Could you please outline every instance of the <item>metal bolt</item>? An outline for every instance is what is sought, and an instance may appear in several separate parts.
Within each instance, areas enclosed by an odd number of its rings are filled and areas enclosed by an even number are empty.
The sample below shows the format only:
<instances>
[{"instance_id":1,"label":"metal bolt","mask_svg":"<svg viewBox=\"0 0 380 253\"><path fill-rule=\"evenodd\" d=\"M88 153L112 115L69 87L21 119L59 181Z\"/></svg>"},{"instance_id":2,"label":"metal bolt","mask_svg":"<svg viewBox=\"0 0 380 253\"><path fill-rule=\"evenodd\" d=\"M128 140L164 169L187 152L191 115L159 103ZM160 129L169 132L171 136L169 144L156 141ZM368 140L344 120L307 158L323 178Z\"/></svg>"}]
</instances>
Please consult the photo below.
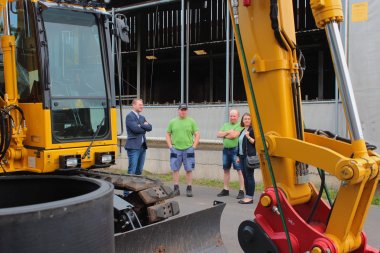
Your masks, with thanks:
<instances>
[{"instance_id":1,"label":"metal bolt","mask_svg":"<svg viewBox=\"0 0 380 253\"><path fill-rule=\"evenodd\" d=\"M326 251L326 253L331 253L331 252L330 248L328 248L324 251Z\"/></svg>"},{"instance_id":2,"label":"metal bolt","mask_svg":"<svg viewBox=\"0 0 380 253\"><path fill-rule=\"evenodd\" d=\"M279 210L277 206L273 206L272 211L278 215L280 215L280 214Z\"/></svg>"},{"instance_id":3,"label":"metal bolt","mask_svg":"<svg viewBox=\"0 0 380 253\"><path fill-rule=\"evenodd\" d=\"M254 68L252 68L252 73L255 73L256 71L256 69Z\"/></svg>"},{"instance_id":4,"label":"metal bolt","mask_svg":"<svg viewBox=\"0 0 380 253\"><path fill-rule=\"evenodd\" d=\"M263 196L260 201L261 204L265 207L269 207L272 201L270 197L268 196Z\"/></svg>"},{"instance_id":5,"label":"metal bolt","mask_svg":"<svg viewBox=\"0 0 380 253\"><path fill-rule=\"evenodd\" d=\"M344 187L348 185L348 182L346 181L342 181L341 185Z\"/></svg>"},{"instance_id":6,"label":"metal bolt","mask_svg":"<svg viewBox=\"0 0 380 253\"><path fill-rule=\"evenodd\" d=\"M347 180L351 179L354 175L354 172L352 168L348 166L344 166L340 172L341 175L343 179Z\"/></svg>"}]
</instances>

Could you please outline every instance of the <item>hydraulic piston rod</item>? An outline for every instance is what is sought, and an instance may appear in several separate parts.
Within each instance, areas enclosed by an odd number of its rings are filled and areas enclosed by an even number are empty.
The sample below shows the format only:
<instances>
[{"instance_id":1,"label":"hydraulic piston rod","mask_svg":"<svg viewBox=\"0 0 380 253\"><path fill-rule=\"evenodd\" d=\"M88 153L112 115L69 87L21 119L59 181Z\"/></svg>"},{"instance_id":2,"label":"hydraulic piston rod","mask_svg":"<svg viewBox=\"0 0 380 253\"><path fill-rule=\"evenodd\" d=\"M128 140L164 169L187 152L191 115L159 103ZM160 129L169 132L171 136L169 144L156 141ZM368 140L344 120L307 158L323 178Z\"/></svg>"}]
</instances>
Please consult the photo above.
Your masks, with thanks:
<instances>
[{"instance_id":1,"label":"hydraulic piston rod","mask_svg":"<svg viewBox=\"0 0 380 253\"><path fill-rule=\"evenodd\" d=\"M347 118L351 132L353 140L359 140L364 139L356 102L354 96L354 94L350 76L344 52L340 34L337 22L331 22L326 25L325 28L330 49L334 65L334 67L337 79L340 85L340 90Z\"/></svg>"}]
</instances>

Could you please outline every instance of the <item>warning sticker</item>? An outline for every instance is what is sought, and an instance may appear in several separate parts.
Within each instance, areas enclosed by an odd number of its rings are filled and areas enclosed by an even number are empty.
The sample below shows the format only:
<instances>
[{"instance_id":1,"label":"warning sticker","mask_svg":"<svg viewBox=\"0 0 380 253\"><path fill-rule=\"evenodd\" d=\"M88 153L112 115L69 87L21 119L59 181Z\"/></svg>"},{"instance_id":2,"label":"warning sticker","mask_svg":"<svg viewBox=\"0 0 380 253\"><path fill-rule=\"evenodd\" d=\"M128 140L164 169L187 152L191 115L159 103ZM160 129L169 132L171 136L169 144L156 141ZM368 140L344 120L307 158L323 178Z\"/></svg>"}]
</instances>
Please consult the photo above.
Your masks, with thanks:
<instances>
[{"instance_id":1,"label":"warning sticker","mask_svg":"<svg viewBox=\"0 0 380 253\"><path fill-rule=\"evenodd\" d=\"M28 156L28 167L32 168L36 168L36 157Z\"/></svg>"},{"instance_id":2,"label":"warning sticker","mask_svg":"<svg viewBox=\"0 0 380 253\"><path fill-rule=\"evenodd\" d=\"M367 21L368 19L368 2L359 2L361 3L356 3L352 4L352 11L351 16L352 22L358 22Z\"/></svg>"}]
</instances>

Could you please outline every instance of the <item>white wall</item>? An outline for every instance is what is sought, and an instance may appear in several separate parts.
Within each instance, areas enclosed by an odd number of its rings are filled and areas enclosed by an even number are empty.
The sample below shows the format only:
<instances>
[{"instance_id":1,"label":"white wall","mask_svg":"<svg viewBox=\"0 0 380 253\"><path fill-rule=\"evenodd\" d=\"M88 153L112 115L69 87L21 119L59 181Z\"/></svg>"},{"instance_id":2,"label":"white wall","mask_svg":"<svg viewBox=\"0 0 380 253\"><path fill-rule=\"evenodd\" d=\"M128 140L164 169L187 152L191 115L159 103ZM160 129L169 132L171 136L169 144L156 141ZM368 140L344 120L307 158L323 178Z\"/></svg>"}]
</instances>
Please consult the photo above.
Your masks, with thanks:
<instances>
[{"instance_id":1,"label":"white wall","mask_svg":"<svg viewBox=\"0 0 380 253\"><path fill-rule=\"evenodd\" d=\"M201 139L217 141L216 133L225 121L225 109L224 105L197 105L189 107L189 115L195 119L199 126L201 134ZM303 111L305 124L306 128L328 130L335 133L336 125L336 104L332 101L330 102L303 102ZM153 131L147 134L147 138L164 138L165 136L167 125L170 119L176 116L177 112L177 106L147 106L142 113L153 126ZM339 115L338 119L339 123L339 129L338 134L344 136L346 135L343 111L339 103ZM248 112L248 107L245 103L241 105L235 105L230 108L238 109L241 114ZM130 107L124 107L123 112L123 119L131 109ZM125 125L124 119L123 121L124 127ZM120 127L120 122L118 126Z\"/></svg>"},{"instance_id":2,"label":"white wall","mask_svg":"<svg viewBox=\"0 0 380 253\"><path fill-rule=\"evenodd\" d=\"M380 73L379 69L380 49L380 35L379 31L380 23L380 17L379 13L380 7L380 0L349 0L348 20L348 60L355 96L358 104L358 108L365 138L369 142L376 145L380 145L380 114L378 110L380 109ZM354 22L352 14L353 9L351 5L357 3L368 3L368 20Z\"/></svg>"}]
</instances>

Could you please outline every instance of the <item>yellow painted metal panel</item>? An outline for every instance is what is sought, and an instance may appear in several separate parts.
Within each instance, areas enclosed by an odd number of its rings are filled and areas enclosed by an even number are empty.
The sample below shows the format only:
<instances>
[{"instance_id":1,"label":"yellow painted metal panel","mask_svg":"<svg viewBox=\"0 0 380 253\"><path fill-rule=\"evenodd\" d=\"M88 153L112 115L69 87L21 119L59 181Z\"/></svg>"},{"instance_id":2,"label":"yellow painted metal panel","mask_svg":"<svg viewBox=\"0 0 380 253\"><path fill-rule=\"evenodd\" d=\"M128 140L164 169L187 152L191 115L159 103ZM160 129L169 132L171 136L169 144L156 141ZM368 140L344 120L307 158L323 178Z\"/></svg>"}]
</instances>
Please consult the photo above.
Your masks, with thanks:
<instances>
[{"instance_id":1,"label":"yellow painted metal panel","mask_svg":"<svg viewBox=\"0 0 380 253\"><path fill-rule=\"evenodd\" d=\"M360 22L367 21L368 19L368 2L362 2L358 3L354 3L352 4L351 13L351 18L352 22Z\"/></svg>"}]
</instances>

